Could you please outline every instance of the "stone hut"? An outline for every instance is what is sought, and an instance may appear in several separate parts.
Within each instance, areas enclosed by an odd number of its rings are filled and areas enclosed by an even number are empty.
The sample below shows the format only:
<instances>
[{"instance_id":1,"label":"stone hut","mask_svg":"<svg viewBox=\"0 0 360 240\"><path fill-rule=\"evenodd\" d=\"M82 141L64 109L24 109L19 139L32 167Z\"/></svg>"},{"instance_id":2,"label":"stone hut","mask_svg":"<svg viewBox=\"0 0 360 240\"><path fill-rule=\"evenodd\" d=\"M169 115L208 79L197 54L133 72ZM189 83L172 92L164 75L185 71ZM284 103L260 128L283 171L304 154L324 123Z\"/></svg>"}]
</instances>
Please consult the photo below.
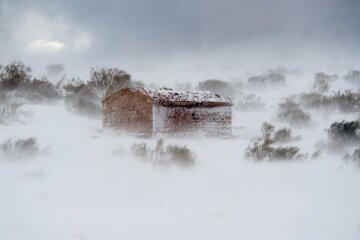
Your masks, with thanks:
<instances>
[{"instance_id":1,"label":"stone hut","mask_svg":"<svg viewBox=\"0 0 360 240\"><path fill-rule=\"evenodd\" d=\"M182 134L190 134L199 133L207 135L231 135L231 109L232 103L230 99L208 91L185 91L137 89L123 88L104 98L102 102L103 112L103 127L107 127L126 130L137 133L148 134L159 133Z\"/></svg>"}]
</instances>

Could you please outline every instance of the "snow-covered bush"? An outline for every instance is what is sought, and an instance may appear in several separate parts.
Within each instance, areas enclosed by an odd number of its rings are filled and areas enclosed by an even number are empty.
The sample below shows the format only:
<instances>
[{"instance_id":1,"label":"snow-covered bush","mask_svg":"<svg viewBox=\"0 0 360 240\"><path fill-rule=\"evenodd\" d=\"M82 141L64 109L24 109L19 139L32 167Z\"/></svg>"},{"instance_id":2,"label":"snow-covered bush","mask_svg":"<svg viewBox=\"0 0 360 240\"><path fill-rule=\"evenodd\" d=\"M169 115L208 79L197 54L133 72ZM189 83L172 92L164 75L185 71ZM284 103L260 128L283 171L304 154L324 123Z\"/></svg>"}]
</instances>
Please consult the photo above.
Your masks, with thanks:
<instances>
[{"instance_id":1,"label":"snow-covered bush","mask_svg":"<svg viewBox=\"0 0 360 240\"><path fill-rule=\"evenodd\" d=\"M20 107L25 104L25 100L13 97L5 92L1 92L3 93L0 93L0 124L7 124L12 122L18 120L18 118L22 113L22 111L20 111Z\"/></svg>"},{"instance_id":2,"label":"snow-covered bush","mask_svg":"<svg viewBox=\"0 0 360 240\"><path fill-rule=\"evenodd\" d=\"M91 68L90 73L90 79L87 83L88 87L94 90L101 97L110 95L119 89L127 87L141 87L144 85L138 81L133 81L130 74L123 70L118 68Z\"/></svg>"},{"instance_id":3,"label":"snow-covered bush","mask_svg":"<svg viewBox=\"0 0 360 240\"><path fill-rule=\"evenodd\" d=\"M261 98L253 94L249 94L242 97L236 102L235 107L234 105L235 110L244 111L249 111L260 110L264 108L265 104L265 103L262 102Z\"/></svg>"},{"instance_id":4,"label":"snow-covered bush","mask_svg":"<svg viewBox=\"0 0 360 240\"><path fill-rule=\"evenodd\" d=\"M156 147L153 149L148 147L146 143L134 143L131 148L132 154L137 158L144 160L149 161L155 164L166 165L173 163L183 166L188 166L194 164L196 156L187 146L167 145L165 149L164 144L164 139L159 139L156 144Z\"/></svg>"},{"instance_id":5,"label":"snow-covered bush","mask_svg":"<svg viewBox=\"0 0 360 240\"><path fill-rule=\"evenodd\" d=\"M315 79L313 86L313 91L321 93L329 92L328 91L330 88L330 83L334 80L338 78L338 76L336 75L329 75L322 72L321 72L314 74L314 81Z\"/></svg>"},{"instance_id":6,"label":"snow-covered bush","mask_svg":"<svg viewBox=\"0 0 360 240\"><path fill-rule=\"evenodd\" d=\"M220 94L224 96L231 97L234 95L234 88L231 83L220 80L215 79L211 79L201 82L200 81L198 85L196 88L197 90L206 91L211 91Z\"/></svg>"},{"instance_id":7,"label":"snow-covered bush","mask_svg":"<svg viewBox=\"0 0 360 240\"><path fill-rule=\"evenodd\" d=\"M278 107L277 118L282 121L288 122L290 124L294 126L302 127L306 126L310 124L311 120L310 114L306 112L301 109L299 104L292 98L290 97L291 98L287 98L283 99L281 103L279 103Z\"/></svg>"},{"instance_id":8,"label":"snow-covered bush","mask_svg":"<svg viewBox=\"0 0 360 240\"><path fill-rule=\"evenodd\" d=\"M66 91L65 102L69 110L78 114L91 117L101 117L101 97L95 93L92 89L82 82L71 82L63 87Z\"/></svg>"},{"instance_id":9,"label":"snow-covered bush","mask_svg":"<svg viewBox=\"0 0 360 240\"><path fill-rule=\"evenodd\" d=\"M253 85L263 85L261 86L270 85L268 86L276 84L274 85L284 84L286 81L286 77L283 71L279 70L269 70L267 73L251 77L247 79L248 84Z\"/></svg>"},{"instance_id":10,"label":"snow-covered bush","mask_svg":"<svg viewBox=\"0 0 360 240\"><path fill-rule=\"evenodd\" d=\"M347 143L356 142L360 142L360 121L358 120L356 121L352 121L348 122L344 121L340 122L334 122L330 127L328 130L328 134L331 140L336 142Z\"/></svg>"},{"instance_id":11,"label":"snow-covered bush","mask_svg":"<svg viewBox=\"0 0 360 240\"><path fill-rule=\"evenodd\" d=\"M358 86L360 86L360 71L356 70L350 70L343 78L347 81L354 84Z\"/></svg>"},{"instance_id":12,"label":"snow-covered bush","mask_svg":"<svg viewBox=\"0 0 360 240\"><path fill-rule=\"evenodd\" d=\"M4 92L12 92L14 96L25 99L29 101L37 102L53 100L59 99L62 96L56 87L44 77L40 79L32 79L31 72L32 71L30 66L27 66L21 62L16 61L11 63L0 69L0 90Z\"/></svg>"},{"instance_id":13,"label":"snow-covered bush","mask_svg":"<svg viewBox=\"0 0 360 240\"><path fill-rule=\"evenodd\" d=\"M310 93L304 93L300 95L299 100L302 105L309 108L328 110L337 110L345 113L352 112L356 112L360 111L360 92L356 92L351 90L346 90L342 92L334 92L330 95L326 95L319 93L314 92Z\"/></svg>"},{"instance_id":14,"label":"snow-covered bush","mask_svg":"<svg viewBox=\"0 0 360 240\"><path fill-rule=\"evenodd\" d=\"M26 65L19 61L14 61L9 64L4 66L5 67L0 66L0 90L7 91L16 90L20 88L24 87L30 83L31 79L31 70L30 66L26 66Z\"/></svg>"},{"instance_id":15,"label":"snow-covered bush","mask_svg":"<svg viewBox=\"0 0 360 240\"><path fill-rule=\"evenodd\" d=\"M37 144L37 140L38 139L30 137L32 138L22 139L16 139L18 140L11 139L7 140L0 144L0 150L1 154L7 158L15 159L22 158L28 158L33 157L39 154L40 150Z\"/></svg>"},{"instance_id":16,"label":"snow-covered bush","mask_svg":"<svg viewBox=\"0 0 360 240\"><path fill-rule=\"evenodd\" d=\"M344 157L345 160L349 160L355 163L360 167L360 148L356 149L355 149L352 154L346 154Z\"/></svg>"},{"instance_id":17,"label":"snow-covered bush","mask_svg":"<svg viewBox=\"0 0 360 240\"><path fill-rule=\"evenodd\" d=\"M262 138L257 139L251 144L250 144L246 150L246 156L251 159L259 161L264 160L287 160L300 159L304 157L302 154L299 154L299 148L292 146L272 146L277 145L294 140L299 139L291 137L291 129L283 128L276 131L274 126L268 123L264 123L262 127Z\"/></svg>"}]
</instances>

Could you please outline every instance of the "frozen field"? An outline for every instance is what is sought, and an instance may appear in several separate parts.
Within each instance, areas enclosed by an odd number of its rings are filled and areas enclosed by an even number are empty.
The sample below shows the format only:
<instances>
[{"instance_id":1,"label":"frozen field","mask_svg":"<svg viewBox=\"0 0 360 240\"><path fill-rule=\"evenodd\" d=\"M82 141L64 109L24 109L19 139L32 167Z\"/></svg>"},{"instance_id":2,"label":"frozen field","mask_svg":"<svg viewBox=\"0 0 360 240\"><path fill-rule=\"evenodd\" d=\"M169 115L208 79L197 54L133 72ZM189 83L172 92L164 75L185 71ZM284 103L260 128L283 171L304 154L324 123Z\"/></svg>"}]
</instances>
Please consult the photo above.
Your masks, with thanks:
<instances>
[{"instance_id":1,"label":"frozen field","mask_svg":"<svg viewBox=\"0 0 360 240\"><path fill-rule=\"evenodd\" d=\"M175 166L163 167L134 158L129 149L134 142L146 142L153 146L158 138L146 139L101 130L101 121L78 116L68 112L61 102L56 105L27 105L21 108L29 113L22 121L6 126L0 124L0 139L36 137L43 153L34 159L11 160L0 159L0 239L9 240L82 239L228 239L328 239L360 239L360 169L353 164L343 161L340 155L323 155L317 160L274 162L255 162L245 158L245 150L252 137L259 136L262 122L272 119L271 102L266 111L247 113L234 112L234 137L227 139L201 138L197 139L165 138L166 143L186 145L197 154L195 165L187 168ZM319 115L313 126L305 129L293 129L295 135L302 135L302 140L291 143L305 153L312 153L314 144L319 140L326 139L325 129L332 121L354 117L350 115L325 116ZM114 155L114 150L120 148L122 154Z\"/></svg>"}]
</instances>

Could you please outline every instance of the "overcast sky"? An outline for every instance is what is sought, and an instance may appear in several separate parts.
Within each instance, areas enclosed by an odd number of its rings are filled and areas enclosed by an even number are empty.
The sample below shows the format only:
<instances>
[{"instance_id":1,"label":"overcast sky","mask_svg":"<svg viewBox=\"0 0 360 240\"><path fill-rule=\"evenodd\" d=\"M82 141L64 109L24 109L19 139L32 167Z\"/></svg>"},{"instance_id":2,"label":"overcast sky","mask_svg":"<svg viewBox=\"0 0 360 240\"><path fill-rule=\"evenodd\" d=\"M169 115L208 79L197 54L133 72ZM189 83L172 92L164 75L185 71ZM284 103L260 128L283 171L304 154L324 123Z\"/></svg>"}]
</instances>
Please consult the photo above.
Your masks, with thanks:
<instances>
[{"instance_id":1,"label":"overcast sky","mask_svg":"<svg viewBox=\"0 0 360 240\"><path fill-rule=\"evenodd\" d=\"M49 63L63 63L67 71L84 77L90 66L120 66L139 78L165 78L161 73L163 69L176 79L183 77L182 73L188 71L203 72L198 77L230 77L231 73L252 68L267 68L277 66L293 66L299 65L319 67L358 67L360 47L360 0L354 0L215 0L111 0L107 1L93 0L59 0L55 1L41 0L0 0L0 62L4 64L12 60L21 60L34 67L37 72L41 74Z\"/></svg>"}]
</instances>

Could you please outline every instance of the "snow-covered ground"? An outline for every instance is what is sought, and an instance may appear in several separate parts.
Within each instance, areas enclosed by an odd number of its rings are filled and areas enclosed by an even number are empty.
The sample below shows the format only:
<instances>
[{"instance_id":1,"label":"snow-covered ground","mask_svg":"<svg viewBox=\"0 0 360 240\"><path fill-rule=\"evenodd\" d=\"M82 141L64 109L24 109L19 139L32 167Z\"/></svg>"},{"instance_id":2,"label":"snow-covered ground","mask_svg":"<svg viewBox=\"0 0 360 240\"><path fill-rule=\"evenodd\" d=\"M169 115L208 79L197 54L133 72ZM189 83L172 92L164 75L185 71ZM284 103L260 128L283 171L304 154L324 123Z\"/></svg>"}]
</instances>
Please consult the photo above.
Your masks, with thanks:
<instances>
[{"instance_id":1,"label":"snow-covered ground","mask_svg":"<svg viewBox=\"0 0 360 240\"><path fill-rule=\"evenodd\" d=\"M13 138L36 137L43 154L33 159L12 160L0 159L0 238L5 240L20 239L28 240L69 239L90 240L109 239L167 239L235 239L275 239L298 239L355 240L360 239L360 171L355 165L342 160L342 156L325 154L316 160L273 162L256 162L245 158L245 150L252 138L260 135L261 124L265 121L272 121L278 126L283 126L274 120L274 110L281 95L290 95L289 90L262 96L268 106L262 112L234 112L233 127L234 137L226 139L204 138L165 138L165 142L171 144L186 145L197 154L195 165L187 168L175 166L162 167L134 158L129 150L133 143L145 142L154 146L157 138L138 138L101 129L101 120L90 119L72 114L60 103L53 105L26 105L21 109L32 112L24 121L0 126L0 142ZM312 154L316 141L327 139L325 129L334 121L355 119L354 115L312 113L313 125L304 129L293 129L295 135L302 135L302 140L288 144L300 147L300 152ZM122 154L112 154L117 149L121 149Z\"/></svg>"}]
</instances>

